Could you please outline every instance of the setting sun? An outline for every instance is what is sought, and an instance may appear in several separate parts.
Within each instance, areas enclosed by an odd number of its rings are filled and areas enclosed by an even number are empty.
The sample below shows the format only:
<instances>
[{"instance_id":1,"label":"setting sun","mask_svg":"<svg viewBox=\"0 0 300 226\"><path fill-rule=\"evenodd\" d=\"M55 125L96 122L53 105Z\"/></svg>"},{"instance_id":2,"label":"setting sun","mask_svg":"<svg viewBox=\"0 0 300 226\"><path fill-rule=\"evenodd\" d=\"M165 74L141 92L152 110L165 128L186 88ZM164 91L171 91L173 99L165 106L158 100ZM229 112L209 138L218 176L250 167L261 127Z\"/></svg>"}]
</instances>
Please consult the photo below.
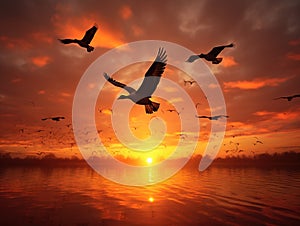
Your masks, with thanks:
<instances>
[{"instance_id":1,"label":"setting sun","mask_svg":"<svg viewBox=\"0 0 300 226\"><path fill-rule=\"evenodd\" d=\"M152 203L153 201L154 203L154 198L153 197L149 197L148 200L148 201Z\"/></svg>"},{"instance_id":2,"label":"setting sun","mask_svg":"<svg viewBox=\"0 0 300 226\"><path fill-rule=\"evenodd\" d=\"M151 157L148 157L146 160L146 161L149 165L152 164L153 160Z\"/></svg>"}]
</instances>

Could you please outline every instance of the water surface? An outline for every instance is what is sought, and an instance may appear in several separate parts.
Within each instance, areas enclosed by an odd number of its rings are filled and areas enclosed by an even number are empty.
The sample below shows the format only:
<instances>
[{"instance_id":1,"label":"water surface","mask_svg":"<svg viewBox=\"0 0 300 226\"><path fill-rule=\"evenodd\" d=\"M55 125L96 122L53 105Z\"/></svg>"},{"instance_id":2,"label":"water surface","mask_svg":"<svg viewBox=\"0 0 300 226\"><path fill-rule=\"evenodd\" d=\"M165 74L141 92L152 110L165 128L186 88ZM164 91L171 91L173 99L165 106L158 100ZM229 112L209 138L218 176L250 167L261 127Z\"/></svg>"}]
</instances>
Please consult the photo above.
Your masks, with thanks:
<instances>
[{"instance_id":1,"label":"water surface","mask_svg":"<svg viewBox=\"0 0 300 226\"><path fill-rule=\"evenodd\" d=\"M0 225L116 225L300 225L300 171L289 169L228 168L224 167L212 167L201 173L195 170L183 170L168 180L159 184L143 187L133 187L123 186L107 180L101 177L90 168L86 167L64 167L60 168L32 167L1 167L0 172Z\"/></svg>"}]
</instances>

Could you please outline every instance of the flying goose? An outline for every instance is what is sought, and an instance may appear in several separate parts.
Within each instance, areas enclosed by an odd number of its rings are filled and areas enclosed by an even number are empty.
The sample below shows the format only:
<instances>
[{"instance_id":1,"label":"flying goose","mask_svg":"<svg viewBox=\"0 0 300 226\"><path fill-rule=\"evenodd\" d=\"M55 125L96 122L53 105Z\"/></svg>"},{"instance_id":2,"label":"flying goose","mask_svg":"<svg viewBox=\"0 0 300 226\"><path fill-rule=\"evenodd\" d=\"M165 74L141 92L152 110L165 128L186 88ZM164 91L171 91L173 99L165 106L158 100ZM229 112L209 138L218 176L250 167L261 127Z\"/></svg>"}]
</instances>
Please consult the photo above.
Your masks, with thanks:
<instances>
[{"instance_id":1,"label":"flying goose","mask_svg":"<svg viewBox=\"0 0 300 226\"><path fill-rule=\"evenodd\" d=\"M186 61L187 62L193 62L198 59L200 58L204 58L205 60L213 62L211 63L214 64L219 64L222 60L224 58L217 58L218 54L225 48L228 47L232 47L235 45L232 43L228 45L218 46L213 48L209 53L205 54L202 53L198 55L193 55L189 57Z\"/></svg>"},{"instance_id":2,"label":"flying goose","mask_svg":"<svg viewBox=\"0 0 300 226\"><path fill-rule=\"evenodd\" d=\"M276 98L273 100L282 99L288 99L286 100L291 101L293 98L300 97L300 94L295 94L297 95L288 96L284 96Z\"/></svg>"},{"instance_id":3,"label":"flying goose","mask_svg":"<svg viewBox=\"0 0 300 226\"><path fill-rule=\"evenodd\" d=\"M172 112L170 113L175 112L179 115L180 115L180 111L179 113L176 109L168 109L165 111Z\"/></svg>"},{"instance_id":4,"label":"flying goose","mask_svg":"<svg viewBox=\"0 0 300 226\"><path fill-rule=\"evenodd\" d=\"M159 48L157 56L155 60L149 68L147 72L145 73L145 77L140 87L136 91L135 89L117 81L111 78L108 74L104 72L104 76L107 81L116 86L125 89L130 95L122 95L117 99L128 99L132 100L136 104L145 106L145 110L147 114L151 114L157 111L160 105L161 104L151 101L150 99L156 88L165 69L167 58L166 52L163 48Z\"/></svg>"},{"instance_id":5,"label":"flying goose","mask_svg":"<svg viewBox=\"0 0 300 226\"><path fill-rule=\"evenodd\" d=\"M64 119L66 118L62 116L58 116L56 117L52 117L42 118L41 120L43 121L48 120L59 121Z\"/></svg>"},{"instance_id":6,"label":"flying goose","mask_svg":"<svg viewBox=\"0 0 300 226\"><path fill-rule=\"evenodd\" d=\"M75 39L58 39L64 44L66 44L75 43L82 47L87 49L87 52L90 52L94 50L94 47L93 47L89 45L93 38L98 28L97 24L96 24L88 30L86 32L84 36L81 40Z\"/></svg>"},{"instance_id":7,"label":"flying goose","mask_svg":"<svg viewBox=\"0 0 300 226\"><path fill-rule=\"evenodd\" d=\"M195 115L196 118L206 118L210 120L217 120L223 117L225 118L229 118L230 117L226 115L222 115L210 116L203 116L199 115L201 116Z\"/></svg>"}]
</instances>

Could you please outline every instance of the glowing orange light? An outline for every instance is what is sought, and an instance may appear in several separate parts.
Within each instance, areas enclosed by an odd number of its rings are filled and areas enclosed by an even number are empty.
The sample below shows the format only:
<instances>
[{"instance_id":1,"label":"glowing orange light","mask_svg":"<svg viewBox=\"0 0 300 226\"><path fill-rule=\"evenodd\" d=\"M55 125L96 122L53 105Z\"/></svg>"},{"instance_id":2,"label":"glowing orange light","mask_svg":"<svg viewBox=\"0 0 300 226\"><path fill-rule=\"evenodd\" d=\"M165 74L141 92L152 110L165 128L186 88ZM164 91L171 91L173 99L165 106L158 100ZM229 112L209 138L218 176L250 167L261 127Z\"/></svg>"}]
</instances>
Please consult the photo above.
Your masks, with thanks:
<instances>
[{"instance_id":1,"label":"glowing orange light","mask_svg":"<svg viewBox=\"0 0 300 226\"><path fill-rule=\"evenodd\" d=\"M153 201L154 203L154 198L153 197L149 197L148 200L148 201L152 203Z\"/></svg>"}]
</instances>

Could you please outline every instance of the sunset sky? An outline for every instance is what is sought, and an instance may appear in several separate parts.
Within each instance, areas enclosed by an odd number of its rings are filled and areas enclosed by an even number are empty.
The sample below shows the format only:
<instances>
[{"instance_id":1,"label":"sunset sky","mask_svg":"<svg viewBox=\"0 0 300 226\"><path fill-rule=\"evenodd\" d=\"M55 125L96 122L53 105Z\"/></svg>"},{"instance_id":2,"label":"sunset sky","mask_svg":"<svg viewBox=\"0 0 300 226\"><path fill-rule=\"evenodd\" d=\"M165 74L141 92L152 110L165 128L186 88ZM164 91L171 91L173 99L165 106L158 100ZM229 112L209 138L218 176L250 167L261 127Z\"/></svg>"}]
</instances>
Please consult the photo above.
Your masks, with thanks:
<instances>
[{"instance_id":1,"label":"sunset sky","mask_svg":"<svg viewBox=\"0 0 300 226\"><path fill-rule=\"evenodd\" d=\"M87 69L97 58L111 49L126 43L142 40L160 40L176 43L198 54L208 52L213 46L234 43L236 47L225 49L220 55L224 58L221 64L215 65L205 62L216 77L223 91L228 114L226 134L218 156L227 156L238 153L251 156L255 154L291 151L300 151L300 97L291 100L272 100L277 97L300 94L300 13L300 2L295 0L287 1L207 1L106 1L88 0L86 1L7 1L1 4L0 13L1 20L0 47L1 80L0 87L0 111L1 119L0 142L0 153L9 153L14 157L32 156L37 157L52 153L59 157L81 157L75 142L72 127L72 105L76 88L82 76ZM149 137L148 123L154 117L160 117L165 120L167 128L165 137L161 144L148 155L143 156L144 160L150 156L157 161L168 157L173 151L181 137L179 117L176 113L166 111L174 108L171 104L181 100L162 100L155 97L155 92L152 99L161 102L160 110L152 115L146 115L143 106L134 106L130 114L130 124L133 134L142 139ZM95 112L95 118L101 139L112 154L121 158L138 157L120 143L115 135L111 125L111 111L113 100L119 96L121 90L107 83L99 96ZM168 78L180 85L192 99L194 104L199 103L196 110L199 115L210 115L210 110L206 99L198 84L184 84L184 80L189 80L189 76L168 65L162 77ZM98 23L99 28L91 44L96 49L90 53L76 45L64 45L56 39L61 38L81 38L94 23ZM151 62L131 65L122 69L112 76L120 82L128 83L144 75ZM202 154L206 146L210 130L210 121L206 119L199 119L201 130L195 153ZM63 116L66 118L58 122L40 119L53 116ZM153 50L152 60L156 57L157 50Z\"/></svg>"}]
</instances>

